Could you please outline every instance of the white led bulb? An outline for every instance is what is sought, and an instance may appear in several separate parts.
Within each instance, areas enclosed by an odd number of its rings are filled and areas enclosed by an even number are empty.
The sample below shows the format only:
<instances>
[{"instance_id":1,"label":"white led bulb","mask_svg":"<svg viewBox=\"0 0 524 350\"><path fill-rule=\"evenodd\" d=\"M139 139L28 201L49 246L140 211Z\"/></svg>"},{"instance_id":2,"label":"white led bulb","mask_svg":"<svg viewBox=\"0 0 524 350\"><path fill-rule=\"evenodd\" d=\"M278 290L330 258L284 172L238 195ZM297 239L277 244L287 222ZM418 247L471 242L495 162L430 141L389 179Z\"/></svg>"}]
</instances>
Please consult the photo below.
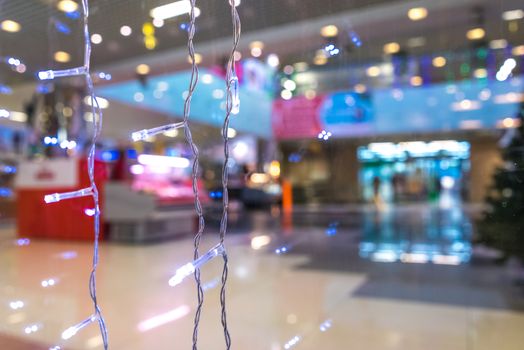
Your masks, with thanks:
<instances>
[{"instance_id":1,"label":"white led bulb","mask_svg":"<svg viewBox=\"0 0 524 350\"><path fill-rule=\"evenodd\" d=\"M92 188L90 187L79 190L70 192L59 193L55 193L51 194L45 196L44 199L46 203L53 203L58 202L62 200L71 199L81 197L93 195Z\"/></svg>"},{"instance_id":2,"label":"white led bulb","mask_svg":"<svg viewBox=\"0 0 524 350\"><path fill-rule=\"evenodd\" d=\"M70 327L63 332L61 336L64 340L70 339L72 337L77 334L77 332L84 328L88 325L97 320L97 317L94 315L92 315L86 319L75 325Z\"/></svg>"},{"instance_id":3,"label":"white led bulb","mask_svg":"<svg viewBox=\"0 0 524 350\"><path fill-rule=\"evenodd\" d=\"M162 133L170 131L184 127L184 122L181 122L177 123L169 124L162 126L149 129L146 129L134 132L131 135L132 140L136 142L137 141L141 141L148 138L156 135Z\"/></svg>"},{"instance_id":4,"label":"white led bulb","mask_svg":"<svg viewBox=\"0 0 524 350\"><path fill-rule=\"evenodd\" d=\"M177 270L175 274L169 281L169 285L173 287L179 284L187 277L191 275L198 269L214 258L225 253L225 249L222 244L218 244L209 250L208 252L192 262L186 264L181 267Z\"/></svg>"},{"instance_id":5,"label":"white led bulb","mask_svg":"<svg viewBox=\"0 0 524 350\"><path fill-rule=\"evenodd\" d=\"M239 82L238 77L237 77L235 72L233 72L230 81L230 88L231 92L232 104L231 113L235 115L239 113L240 109L240 105L239 86Z\"/></svg>"},{"instance_id":6,"label":"white led bulb","mask_svg":"<svg viewBox=\"0 0 524 350\"><path fill-rule=\"evenodd\" d=\"M79 67L63 70L54 70L40 71L38 74L39 79L42 80L52 80L56 78L74 76L80 75L84 75L88 73L86 67L82 66L83 67Z\"/></svg>"}]
</instances>

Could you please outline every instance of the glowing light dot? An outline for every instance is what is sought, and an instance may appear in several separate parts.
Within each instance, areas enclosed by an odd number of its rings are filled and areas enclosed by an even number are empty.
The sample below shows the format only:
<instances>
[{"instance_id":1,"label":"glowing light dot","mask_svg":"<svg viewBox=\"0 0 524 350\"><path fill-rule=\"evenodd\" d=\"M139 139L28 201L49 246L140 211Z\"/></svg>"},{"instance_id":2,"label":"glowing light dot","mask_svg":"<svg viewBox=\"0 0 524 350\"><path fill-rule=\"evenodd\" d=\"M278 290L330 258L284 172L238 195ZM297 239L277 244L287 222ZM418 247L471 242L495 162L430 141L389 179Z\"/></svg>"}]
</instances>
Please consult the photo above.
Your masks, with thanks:
<instances>
[{"instance_id":1,"label":"glowing light dot","mask_svg":"<svg viewBox=\"0 0 524 350\"><path fill-rule=\"evenodd\" d=\"M130 26L125 25L120 28L120 33L122 36L126 36L126 37L131 35L132 34L132 30Z\"/></svg>"},{"instance_id":2,"label":"glowing light dot","mask_svg":"<svg viewBox=\"0 0 524 350\"><path fill-rule=\"evenodd\" d=\"M322 27L320 33L323 37L334 37L338 35L338 28L334 25L329 25Z\"/></svg>"},{"instance_id":3,"label":"glowing light dot","mask_svg":"<svg viewBox=\"0 0 524 350\"><path fill-rule=\"evenodd\" d=\"M418 7L416 8L412 8L408 11L407 15L409 19L413 21L417 21L422 20L426 18L428 14L428 10L426 8L422 7Z\"/></svg>"},{"instance_id":4,"label":"glowing light dot","mask_svg":"<svg viewBox=\"0 0 524 350\"><path fill-rule=\"evenodd\" d=\"M103 39L101 35L97 33L93 34L92 34L91 38L91 42L94 44L98 44L102 43Z\"/></svg>"}]
</instances>

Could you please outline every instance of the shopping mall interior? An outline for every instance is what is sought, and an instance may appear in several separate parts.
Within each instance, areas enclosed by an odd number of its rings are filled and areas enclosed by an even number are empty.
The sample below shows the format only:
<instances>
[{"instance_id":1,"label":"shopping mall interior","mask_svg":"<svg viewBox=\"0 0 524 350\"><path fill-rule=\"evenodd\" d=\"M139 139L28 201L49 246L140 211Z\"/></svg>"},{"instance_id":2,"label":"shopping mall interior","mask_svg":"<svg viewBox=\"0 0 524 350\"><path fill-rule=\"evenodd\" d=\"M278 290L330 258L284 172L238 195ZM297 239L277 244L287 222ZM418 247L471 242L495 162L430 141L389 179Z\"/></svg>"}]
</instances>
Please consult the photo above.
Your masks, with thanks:
<instances>
[{"instance_id":1,"label":"shopping mall interior","mask_svg":"<svg viewBox=\"0 0 524 350\"><path fill-rule=\"evenodd\" d=\"M169 349L329 350L334 349L520 350L524 349L524 11L523 0L0 0L0 350Z\"/></svg>"}]
</instances>

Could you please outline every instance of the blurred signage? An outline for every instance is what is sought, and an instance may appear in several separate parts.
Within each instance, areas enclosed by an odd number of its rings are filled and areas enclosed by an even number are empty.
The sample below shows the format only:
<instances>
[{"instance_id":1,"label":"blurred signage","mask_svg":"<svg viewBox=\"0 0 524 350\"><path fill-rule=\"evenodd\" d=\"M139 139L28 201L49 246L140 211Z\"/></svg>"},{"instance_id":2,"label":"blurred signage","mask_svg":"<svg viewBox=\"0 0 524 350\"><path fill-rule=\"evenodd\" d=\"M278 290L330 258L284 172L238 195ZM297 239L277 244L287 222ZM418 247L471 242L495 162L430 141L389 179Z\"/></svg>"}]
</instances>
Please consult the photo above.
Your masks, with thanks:
<instances>
[{"instance_id":1,"label":"blurred signage","mask_svg":"<svg viewBox=\"0 0 524 350\"><path fill-rule=\"evenodd\" d=\"M524 77L515 77L502 82L487 79L465 80L460 82L436 84L420 87L408 87L389 89L379 89L366 94L358 94L354 92L339 92L316 97L312 101L300 96L289 100L276 100L273 106L272 125L276 139L316 138L321 131L331 132L332 137L351 137L432 132L447 132L460 130L510 128L519 125L513 120L518 112L519 104L524 103Z\"/></svg>"},{"instance_id":2,"label":"blurred signage","mask_svg":"<svg viewBox=\"0 0 524 350\"><path fill-rule=\"evenodd\" d=\"M328 130L335 135L355 135L368 133L372 130L373 116L372 105L368 95L351 92L347 93L335 93L327 96L319 111L319 116L324 130Z\"/></svg>"},{"instance_id":3,"label":"blurred signage","mask_svg":"<svg viewBox=\"0 0 524 350\"><path fill-rule=\"evenodd\" d=\"M322 129L318 116L320 108L324 101L324 97L318 96L312 99L308 99L302 96L289 100L276 100L274 104L272 120L274 137L281 139L292 138L307 138L316 136Z\"/></svg>"},{"instance_id":4,"label":"blurred signage","mask_svg":"<svg viewBox=\"0 0 524 350\"><path fill-rule=\"evenodd\" d=\"M20 163L16 178L16 188L27 189L53 188L64 187L75 187L77 184L77 159L51 159L53 160L37 161L27 161Z\"/></svg>"}]
</instances>

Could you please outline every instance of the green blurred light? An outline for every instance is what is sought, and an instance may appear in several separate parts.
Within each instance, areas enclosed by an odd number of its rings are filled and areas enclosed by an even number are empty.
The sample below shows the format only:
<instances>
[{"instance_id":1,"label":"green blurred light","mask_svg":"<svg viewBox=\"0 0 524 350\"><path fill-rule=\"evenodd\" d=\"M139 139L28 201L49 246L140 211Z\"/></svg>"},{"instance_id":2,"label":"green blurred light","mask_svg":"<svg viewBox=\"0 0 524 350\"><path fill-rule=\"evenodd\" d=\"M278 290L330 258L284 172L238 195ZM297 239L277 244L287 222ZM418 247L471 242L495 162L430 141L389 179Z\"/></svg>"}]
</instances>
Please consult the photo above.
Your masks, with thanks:
<instances>
[{"instance_id":1,"label":"green blurred light","mask_svg":"<svg viewBox=\"0 0 524 350\"><path fill-rule=\"evenodd\" d=\"M469 64L467 63L462 63L460 67L460 71L461 75L465 76L469 74L471 72L471 68Z\"/></svg>"}]
</instances>

